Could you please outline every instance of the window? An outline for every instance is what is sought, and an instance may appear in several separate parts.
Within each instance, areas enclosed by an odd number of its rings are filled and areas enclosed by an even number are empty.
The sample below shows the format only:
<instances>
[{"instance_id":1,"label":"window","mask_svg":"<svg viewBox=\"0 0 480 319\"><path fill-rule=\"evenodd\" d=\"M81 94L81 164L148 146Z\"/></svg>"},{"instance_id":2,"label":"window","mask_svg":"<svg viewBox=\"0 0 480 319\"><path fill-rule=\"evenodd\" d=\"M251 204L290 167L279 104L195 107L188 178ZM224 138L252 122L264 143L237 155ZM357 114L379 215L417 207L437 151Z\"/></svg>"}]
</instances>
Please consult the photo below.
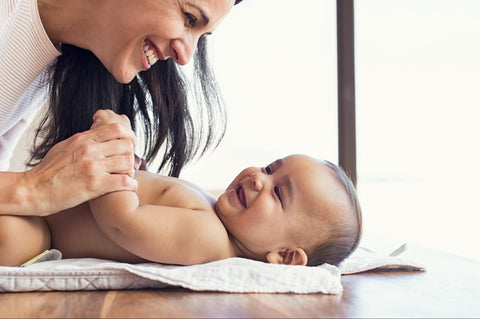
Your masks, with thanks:
<instances>
[{"instance_id":1,"label":"window","mask_svg":"<svg viewBox=\"0 0 480 319\"><path fill-rule=\"evenodd\" d=\"M358 182L359 195L364 212L366 233L423 245L478 259L480 255L477 245L480 240L478 229L480 218L480 164L479 138L480 100L479 96L480 54L480 2L475 0L406 0L402 1L360 0L355 2L356 74Z\"/></svg>"}]
</instances>

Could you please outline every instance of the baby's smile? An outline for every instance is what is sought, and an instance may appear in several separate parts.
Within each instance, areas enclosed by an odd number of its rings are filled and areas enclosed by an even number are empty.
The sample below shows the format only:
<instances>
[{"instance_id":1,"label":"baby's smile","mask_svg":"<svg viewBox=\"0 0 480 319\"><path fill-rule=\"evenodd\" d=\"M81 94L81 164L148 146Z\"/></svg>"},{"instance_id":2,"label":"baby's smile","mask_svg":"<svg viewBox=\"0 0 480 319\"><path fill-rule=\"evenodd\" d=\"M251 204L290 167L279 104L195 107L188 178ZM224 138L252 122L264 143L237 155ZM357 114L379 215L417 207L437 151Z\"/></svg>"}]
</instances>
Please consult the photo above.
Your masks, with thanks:
<instances>
[{"instance_id":1,"label":"baby's smile","mask_svg":"<svg viewBox=\"0 0 480 319\"><path fill-rule=\"evenodd\" d=\"M240 202L246 209L247 207L247 205L244 191L241 185L239 185L236 192Z\"/></svg>"}]
</instances>

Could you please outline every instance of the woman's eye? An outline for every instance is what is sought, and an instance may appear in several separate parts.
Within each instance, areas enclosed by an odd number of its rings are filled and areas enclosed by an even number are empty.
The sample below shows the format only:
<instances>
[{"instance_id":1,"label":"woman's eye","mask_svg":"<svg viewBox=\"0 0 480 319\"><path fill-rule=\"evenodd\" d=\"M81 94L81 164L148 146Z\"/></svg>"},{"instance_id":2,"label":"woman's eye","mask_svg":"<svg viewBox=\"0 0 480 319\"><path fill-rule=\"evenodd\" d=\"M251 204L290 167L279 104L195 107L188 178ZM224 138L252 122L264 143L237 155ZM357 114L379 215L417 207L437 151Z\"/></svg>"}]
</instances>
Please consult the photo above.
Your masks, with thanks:
<instances>
[{"instance_id":1,"label":"woman's eye","mask_svg":"<svg viewBox=\"0 0 480 319\"><path fill-rule=\"evenodd\" d=\"M197 23L197 18L193 15L189 13L185 13L185 26L191 28L195 27Z\"/></svg>"},{"instance_id":2,"label":"woman's eye","mask_svg":"<svg viewBox=\"0 0 480 319\"><path fill-rule=\"evenodd\" d=\"M205 38L213 34L210 32L207 33L205 33L201 35L201 38Z\"/></svg>"},{"instance_id":3,"label":"woman's eye","mask_svg":"<svg viewBox=\"0 0 480 319\"><path fill-rule=\"evenodd\" d=\"M279 198L280 202L282 202L281 194L280 191L279 187L274 187L274 191L277 197Z\"/></svg>"}]
</instances>

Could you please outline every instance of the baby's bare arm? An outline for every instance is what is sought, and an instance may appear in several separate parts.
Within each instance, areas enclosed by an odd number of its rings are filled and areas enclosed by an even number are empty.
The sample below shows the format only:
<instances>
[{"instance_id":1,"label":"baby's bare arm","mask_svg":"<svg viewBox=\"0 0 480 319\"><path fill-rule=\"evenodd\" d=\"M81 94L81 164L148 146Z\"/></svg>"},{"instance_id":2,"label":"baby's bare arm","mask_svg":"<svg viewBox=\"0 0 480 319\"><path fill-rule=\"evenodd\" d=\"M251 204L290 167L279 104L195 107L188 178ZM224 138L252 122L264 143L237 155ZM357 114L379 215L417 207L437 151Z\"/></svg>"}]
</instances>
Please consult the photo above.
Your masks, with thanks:
<instances>
[{"instance_id":1,"label":"baby's bare arm","mask_svg":"<svg viewBox=\"0 0 480 319\"><path fill-rule=\"evenodd\" d=\"M140 257L155 262L186 265L206 262L230 257L228 249L228 236L223 226L214 212L206 210L197 210L157 205L140 205L136 192L124 191L107 194L89 202L93 214L100 228L117 244L123 248Z\"/></svg>"}]
</instances>

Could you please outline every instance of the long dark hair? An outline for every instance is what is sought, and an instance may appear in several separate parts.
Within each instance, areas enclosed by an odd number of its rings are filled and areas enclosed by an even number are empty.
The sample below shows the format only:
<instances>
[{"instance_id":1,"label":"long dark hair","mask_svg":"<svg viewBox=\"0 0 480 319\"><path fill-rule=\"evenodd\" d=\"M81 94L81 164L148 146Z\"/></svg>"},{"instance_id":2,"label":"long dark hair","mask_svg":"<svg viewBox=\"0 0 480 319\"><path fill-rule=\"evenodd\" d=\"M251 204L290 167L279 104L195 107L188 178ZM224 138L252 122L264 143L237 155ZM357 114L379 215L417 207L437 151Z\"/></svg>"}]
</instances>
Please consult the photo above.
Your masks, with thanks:
<instances>
[{"instance_id":1,"label":"long dark hair","mask_svg":"<svg viewBox=\"0 0 480 319\"><path fill-rule=\"evenodd\" d=\"M111 109L117 113L127 115L131 121L133 129L137 132L141 131L144 138L143 157L149 163L162 151L163 156L156 170L167 169L170 176L178 176L184 165L196 157L204 154L208 149L216 147L223 137L225 131L226 117L224 105L213 75L208 64L206 38L201 38L198 43L194 58L194 75L192 96L196 104L188 108L189 90L183 73L172 59L155 63L149 70L141 72L128 84L119 84L92 52L67 44L62 45L62 53L48 70L46 80L50 87L50 96L49 107L37 131L34 145L29 162L32 166L38 163L55 144L79 132L88 130L92 123L92 116L98 109L105 108Z\"/></svg>"}]
</instances>

